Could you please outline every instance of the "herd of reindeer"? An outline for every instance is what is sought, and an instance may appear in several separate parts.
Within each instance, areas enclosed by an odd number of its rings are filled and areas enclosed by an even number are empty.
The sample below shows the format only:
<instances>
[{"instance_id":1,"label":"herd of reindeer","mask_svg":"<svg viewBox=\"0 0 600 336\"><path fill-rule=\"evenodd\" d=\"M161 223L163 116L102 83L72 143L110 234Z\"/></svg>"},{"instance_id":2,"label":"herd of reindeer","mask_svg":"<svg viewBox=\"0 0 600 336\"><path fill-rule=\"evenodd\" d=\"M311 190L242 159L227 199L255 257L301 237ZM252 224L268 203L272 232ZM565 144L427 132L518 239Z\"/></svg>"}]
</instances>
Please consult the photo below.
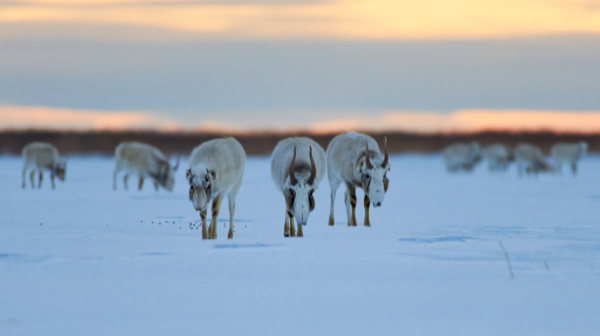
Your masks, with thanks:
<instances>
[{"instance_id":1,"label":"herd of reindeer","mask_svg":"<svg viewBox=\"0 0 600 336\"><path fill-rule=\"evenodd\" d=\"M334 203L337 190L342 182L346 186L345 203L348 226L357 226L355 210L357 205L356 188L364 190L365 226L370 226L369 211L371 204L375 207L381 206L389 186L387 174L390 168L386 138L382 154L376 141L368 135L350 132L335 137L330 143L326 151L312 139L304 137L287 138L278 143L271 156L271 175L277 189L283 195L285 202L284 237L303 237L303 226L307 224L309 215L315 207L314 192L323 178L326 170L331 190L329 225L334 226ZM236 139L230 137L204 142L192 151L189 160L189 167L185 173L189 186L189 198L195 210L200 212L202 224L202 239L217 239L217 221L222 201L227 196L230 218L228 238L233 238L233 225L237 195L242 185L246 156L244 149ZM482 150L478 143L455 143L444 150L444 158L448 172L471 171L484 157L488 160L490 171L505 171L513 160L517 162L519 174L558 171L564 163L569 164L575 175L577 168L577 162L587 151L587 143L563 143L554 145L551 151L555 165L548 164L542 152L538 147L528 144L521 144L514 149L502 144L492 145ZM160 187L172 191L175 180L175 173L179 166L179 157L174 166L159 149L147 144L136 142L123 142L115 148L116 165L113 174L113 189L117 189L117 177L122 171L124 187L128 188L128 175L136 175L139 179L138 189L142 188L145 178L151 179L157 191ZM22 187L25 188L26 173L30 171L31 185L35 187L34 181L35 173L39 174L38 188L40 189L44 170L50 171L51 184L55 188L54 177L64 182L66 171L66 163L54 146L48 143L34 142L25 146L22 151L24 162L22 173ZM206 226L208 207L211 202L211 224Z\"/></svg>"},{"instance_id":2,"label":"herd of reindeer","mask_svg":"<svg viewBox=\"0 0 600 336\"><path fill-rule=\"evenodd\" d=\"M386 139L382 155L376 140L367 135L350 132L339 135L332 140L326 153L318 143L306 137L287 138L278 143L271 157L271 175L276 187L285 199L285 214L284 237L303 236L303 226L307 224L310 212L315 208L314 192L325 175L326 167L331 190L331 207L329 225L334 225L334 201L337 190L342 182L346 185L345 202L349 226L357 226L355 210L357 204L356 187L364 190L365 226L370 226L369 209L371 202L375 208L381 206L390 183L386 175L390 169ZM230 221L228 238L233 238L233 225L237 195L242 185L246 156L244 149L236 139L230 137L204 142L192 151L189 160L189 167L185 173L189 186L189 198L195 210L199 211L202 222L202 239L217 239L217 222L222 200L228 198ZM175 181L175 173L179 166L179 157L174 166L158 148L138 142L123 142L115 148L116 165L113 175L113 187L116 191L118 173L125 172L123 180L126 190L129 175L137 175L139 179L138 189L142 188L145 178L151 179L157 191L159 186L171 191ZM49 170L53 189L55 175L61 182L65 180L66 163L54 146L48 143L34 142L25 146L22 151L24 162L22 173L22 187L25 188L26 173L30 171L31 184L33 188L35 173L39 173L38 187L40 189L44 170ZM207 213L211 202L211 224L207 226Z\"/></svg>"},{"instance_id":3,"label":"herd of reindeer","mask_svg":"<svg viewBox=\"0 0 600 336\"><path fill-rule=\"evenodd\" d=\"M520 144L513 149L505 144L494 144L482 149L476 141L471 143L457 143L449 146L445 149L443 154L447 172L472 171L479 162L484 158L488 161L488 168L490 172L506 171L511 162L516 162L519 175L528 174L537 174L541 172L555 172L560 173L564 164L570 166L573 175L577 175L577 164L580 159L587 154L588 144L584 142L574 143L558 143L552 146L551 153L553 164L549 164L540 148L531 144Z\"/></svg>"}]
</instances>

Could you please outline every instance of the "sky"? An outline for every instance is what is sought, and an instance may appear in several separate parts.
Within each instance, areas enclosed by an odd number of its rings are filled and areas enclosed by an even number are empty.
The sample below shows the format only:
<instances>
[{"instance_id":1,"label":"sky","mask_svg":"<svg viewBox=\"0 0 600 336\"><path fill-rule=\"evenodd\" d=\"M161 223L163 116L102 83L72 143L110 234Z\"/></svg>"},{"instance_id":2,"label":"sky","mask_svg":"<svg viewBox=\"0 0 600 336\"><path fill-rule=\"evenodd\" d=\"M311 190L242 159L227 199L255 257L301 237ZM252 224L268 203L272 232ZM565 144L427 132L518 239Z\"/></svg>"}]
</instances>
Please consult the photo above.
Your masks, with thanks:
<instances>
[{"instance_id":1,"label":"sky","mask_svg":"<svg viewBox=\"0 0 600 336\"><path fill-rule=\"evenodd\" d=\"M141 129L218 131L275 130L307 130L317 132L407 130L425 132L448 131L475 131L485 129L584 131L600 131L600 1L583 0L557 1L425 0L406 1L232 0L40 0L0 1L0 129L44 128L57 129Z\"/></svg>"}]
</instances>

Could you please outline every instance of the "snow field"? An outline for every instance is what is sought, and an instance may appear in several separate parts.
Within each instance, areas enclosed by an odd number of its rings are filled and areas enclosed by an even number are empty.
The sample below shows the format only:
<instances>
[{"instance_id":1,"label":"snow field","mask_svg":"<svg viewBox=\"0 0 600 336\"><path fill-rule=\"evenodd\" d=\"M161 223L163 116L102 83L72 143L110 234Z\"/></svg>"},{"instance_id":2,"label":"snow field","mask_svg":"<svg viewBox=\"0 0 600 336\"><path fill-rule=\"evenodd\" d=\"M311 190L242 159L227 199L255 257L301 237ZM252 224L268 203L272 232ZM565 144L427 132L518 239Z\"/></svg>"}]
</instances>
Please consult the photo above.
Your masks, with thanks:
<instances>
[{"instance_id":1,"label":"snow field","mask_svg":"<svg viewBox=\"0 0 600 336\"><path fill-rule=\"evenodd\" d=\"M227 202L222 203L217 241L201 241L200 217L189 202L184 159L173 192L155 192L149 180L139 193L135 176L129 178L129 191L125 192L120 179L117 192L112 190L113 159L93 156L68 158L67 179L53 191L47 174L41 190L21 189L21 158L0 156L0 335L189 335L201 333L224 335L554 335L595 335L600 325L597 316L600 311L600 229L600 158L591 156L582 161L578 177L550 175L519 178L514 167L506 174L489 174L483 165L472 174L446 175L441 156L404 155L391 157L390 187L382 208L371 209L371 228L363 227L362 193L358 191L357 228L347 228L343 198L344 186L337 190L335 227L328 227L330 185L325 177L315 194L316 208L311 214L302 238L283 238L284 199L271 182L268 157L249 158L237 202L234 240L226 240L229 216ZM509 253L515 280L511 280L498 240Z\"/></svg>"}]
</instances>

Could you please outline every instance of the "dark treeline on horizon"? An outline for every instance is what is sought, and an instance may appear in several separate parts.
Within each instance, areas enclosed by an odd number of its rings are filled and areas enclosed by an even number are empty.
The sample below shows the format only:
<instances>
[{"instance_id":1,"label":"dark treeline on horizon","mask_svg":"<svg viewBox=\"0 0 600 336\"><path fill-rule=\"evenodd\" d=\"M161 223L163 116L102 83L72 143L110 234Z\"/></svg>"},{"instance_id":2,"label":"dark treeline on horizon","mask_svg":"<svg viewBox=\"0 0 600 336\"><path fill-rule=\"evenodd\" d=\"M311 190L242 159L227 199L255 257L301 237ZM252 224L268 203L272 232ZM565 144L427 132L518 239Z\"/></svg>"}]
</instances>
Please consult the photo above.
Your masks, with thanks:
<instances>
[{"instance_id":1,"label":"dark treeline on horizon","mask_svg":"<svg viewBox=\"0 0 600 336\"><path fill-rule=\"evenodd\" d=\"M156 146L167 155L174 154L189 155L192 149L205 141L227 136L219 133L213 133L138 131L52 131L33 130L29 131L0 131L0 154L20 155L22 148L27 144L34 141L52 142L62 154L86 154L113 155L115 147L122 141L138 141ZM389 153L434 153L455 142L478 141L483 147L495 143L504 143L514 147L520 143L530 143L541 147L544 152L548 153L551 146L557 142L571 142L584 141L588 142L590 151L600 150L600 134L556 133L546 131L513 133L513 132L486 131L474 133L438 133L434 134L401 132L364 132L375 138L383 151L384 135L388 140ZM279 141L290 136L309 136L326 149L328 144L338 133L324 134L303 133L242 133L233 135L243 146L247 155L256 156L270 155Z\"/></svg>"}]
</instances>

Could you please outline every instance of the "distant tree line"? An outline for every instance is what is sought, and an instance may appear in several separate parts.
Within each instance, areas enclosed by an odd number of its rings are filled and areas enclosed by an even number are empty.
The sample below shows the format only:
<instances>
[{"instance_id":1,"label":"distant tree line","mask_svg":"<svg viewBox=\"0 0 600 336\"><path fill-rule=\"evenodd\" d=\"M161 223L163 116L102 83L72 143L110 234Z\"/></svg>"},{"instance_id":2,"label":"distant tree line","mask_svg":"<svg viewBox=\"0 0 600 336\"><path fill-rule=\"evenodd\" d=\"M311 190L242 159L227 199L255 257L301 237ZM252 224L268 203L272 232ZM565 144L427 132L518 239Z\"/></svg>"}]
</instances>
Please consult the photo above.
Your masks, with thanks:
<instances>
[{"instance_id":1,"label":"distant tree line","mask_svg":"<svg viewBox=\"0 0 600 336\"><path fill-rule=\"evenodd\" d=\"M140 141L156 146L167 154L179 154L188 155L194 147L208 140L227 136L219 133L178 132L135 131L53 131L32 130L28 131L0 131L0 154L10 154L19 155L26 144L35 141L42 141L54 144L62 154L86 154L113 155L115 147L122 141ZM384 135L388 137L388 146L390 153L437 153L451 143L477 141L482 146L499 143L515 146L520 143L529 143L539 146L547 153L552 145L557 142L588 141L590 151L600 150L600 134L556 133L547 131L531 132L509 132L485 131L474 133L425 133L391 132L380 133L366 132L377 140L382 148ZM309 136L325 148L336 134L288 133L240 133L232 134L243 146L248 156L269 156L279 141L290 136Z\"/></svg>"}]
</instances>

